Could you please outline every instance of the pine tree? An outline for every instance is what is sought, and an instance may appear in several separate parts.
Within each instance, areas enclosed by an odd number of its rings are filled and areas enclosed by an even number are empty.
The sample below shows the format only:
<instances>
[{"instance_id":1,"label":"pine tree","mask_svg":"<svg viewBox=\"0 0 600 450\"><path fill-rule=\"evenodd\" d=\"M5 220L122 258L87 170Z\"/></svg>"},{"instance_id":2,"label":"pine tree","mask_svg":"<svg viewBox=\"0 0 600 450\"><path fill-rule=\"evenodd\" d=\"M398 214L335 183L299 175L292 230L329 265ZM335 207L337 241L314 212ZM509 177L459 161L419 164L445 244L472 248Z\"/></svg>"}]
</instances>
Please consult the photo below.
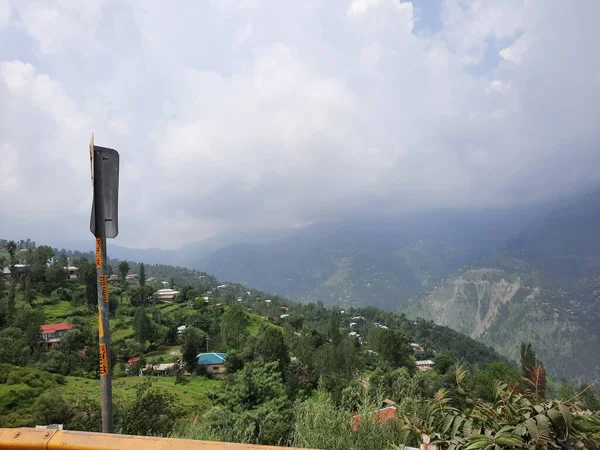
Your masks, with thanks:
<instances>
[{"instance_id":1,"label":"pine tree","mask_svg":"<svg viewBox=\"0 0 600 450\"><path fill-rule=\"evenodd\" d=\"M140 286L145 286L146 282L145 268L144 263L142 263L140 264L139 273L139 282Z\"/></svg>"}]
</instances>

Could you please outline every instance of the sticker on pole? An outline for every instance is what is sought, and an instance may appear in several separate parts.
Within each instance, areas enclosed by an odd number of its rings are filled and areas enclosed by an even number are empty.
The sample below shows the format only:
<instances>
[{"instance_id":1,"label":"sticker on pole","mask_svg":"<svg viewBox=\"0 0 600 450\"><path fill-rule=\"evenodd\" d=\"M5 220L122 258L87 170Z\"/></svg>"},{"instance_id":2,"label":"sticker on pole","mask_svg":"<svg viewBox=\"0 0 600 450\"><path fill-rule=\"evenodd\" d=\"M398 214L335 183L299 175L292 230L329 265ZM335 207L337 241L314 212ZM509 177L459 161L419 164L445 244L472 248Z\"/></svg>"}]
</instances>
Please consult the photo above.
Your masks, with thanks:
<instances>
[{"instance_id":1,"label":"sticker on pole","mask_svg":"<svg viewBox=\"0 0 600 450\"><path fill-rule=\"evenodd\" d=\"M103 322L102 319L101 310L99 306L98 309L98 322L99 338L103 338L104 336Z\"/></svg>"},{"instance_id":2,"label":"sticker on pole","mask_svg":"<svg viewBox=\"0 0 600 450\"><path fill-rule=\"evenodd\" d=\"M103 300L105 304L109 304L109 298L108 279L108 275L104 274L100 276L100 284L102 288Z\"/></svg>"},{"instance_id":3,"label":"sticker on pole","mask_svg":"<svg viewBox=\"0 0 600 450\"><path fill-rule=\"evenodd\" d=\"M96 241L96 254L95 252L96 258L96 268L101 270L102 266L102 255L101 238L97 236Z\"/></svg>"},{"instance_id":4,"label":"sticker on pole","mask_svg":"<svg viewBox=\"0 0 600 450\"><path fill-rule=\"evenodd\" d=\"M99 345L99 349L100 375L101 377L109 375L108 374L108 359L107 355L106 344L104 343L100 343Z\"/></svg>"}]
</instances>

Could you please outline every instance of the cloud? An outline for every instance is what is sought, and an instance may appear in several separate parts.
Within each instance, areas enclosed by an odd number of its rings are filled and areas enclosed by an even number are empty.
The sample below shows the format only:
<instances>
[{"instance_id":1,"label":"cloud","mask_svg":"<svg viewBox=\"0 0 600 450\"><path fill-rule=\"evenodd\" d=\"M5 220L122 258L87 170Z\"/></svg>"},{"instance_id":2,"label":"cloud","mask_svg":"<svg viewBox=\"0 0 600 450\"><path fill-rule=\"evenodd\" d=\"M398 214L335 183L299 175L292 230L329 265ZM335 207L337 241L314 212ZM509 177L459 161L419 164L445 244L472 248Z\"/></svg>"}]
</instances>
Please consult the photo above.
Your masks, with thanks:
<instances>
[{"instance_id":1,"label":"cloud","mask_svg":"<svg viewBox=\"0 0 600 450\"><path fill-rule=\"evenodd\" d=\"M40 241L61 234L86 239L91 195L86 147L93 130L98 144L114 147L121 151L120 244L140 246L174 246L227 229L298 225L383 209L387 211L439 207L475 207L537 201L598 182L597 155L599 140L600 61L595 48L599 33L593 21L600 11L600 3L590 0L557 8L544 1L511 0L482 2L443 1L438 29L416 30L417 17L428 4L393 0L312 0L297 2L261 0L163 3L157 0L76 2L0 1L0 40L15 42L10 54L0 51L0 205L3 217L0 235L19 237L25 232Z\"/></svg>"}]
</instances>

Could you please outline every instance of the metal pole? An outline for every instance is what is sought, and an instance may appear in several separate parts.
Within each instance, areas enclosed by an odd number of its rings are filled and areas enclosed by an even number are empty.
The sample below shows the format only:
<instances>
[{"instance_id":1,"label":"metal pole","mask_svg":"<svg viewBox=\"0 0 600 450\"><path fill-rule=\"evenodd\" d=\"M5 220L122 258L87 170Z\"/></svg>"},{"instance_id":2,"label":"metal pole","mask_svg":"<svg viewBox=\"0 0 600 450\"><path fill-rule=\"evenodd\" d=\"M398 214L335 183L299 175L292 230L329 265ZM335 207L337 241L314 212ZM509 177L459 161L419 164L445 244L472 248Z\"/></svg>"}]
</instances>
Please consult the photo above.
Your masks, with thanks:
<instances>
[{"instance_id":1,"label":"metal pole","mask_svg":"<svg viewBox=\"0 0 600 450\"><path fill-rule=\"evenodd\" d=\"M96 258L98 297L98 318L99 340L99 353L102 423L102 432L107 433L113 433L112 395L111 372L111 347L110 338L109 315L108 276L108 260L106 252L106 237L96 237Z\"/></svg>"}]
</instances>

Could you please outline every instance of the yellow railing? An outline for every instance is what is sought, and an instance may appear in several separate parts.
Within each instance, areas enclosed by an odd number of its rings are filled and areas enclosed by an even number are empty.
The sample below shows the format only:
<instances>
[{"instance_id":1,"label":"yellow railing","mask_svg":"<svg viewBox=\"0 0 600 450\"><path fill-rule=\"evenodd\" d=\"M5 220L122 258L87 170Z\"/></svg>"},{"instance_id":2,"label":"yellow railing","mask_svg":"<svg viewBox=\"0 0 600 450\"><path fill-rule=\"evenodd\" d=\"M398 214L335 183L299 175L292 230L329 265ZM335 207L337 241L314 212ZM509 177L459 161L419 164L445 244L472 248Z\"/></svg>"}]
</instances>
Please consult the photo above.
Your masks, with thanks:
<instances>
[{"instance_id":1,"label":"yellow railing","mask_svg":"<svg viewBox=\"0 0 600 450\"><path fill-rule=\"evenodd\" d=\"M44 429L15 428L13 429L0 429L0 450L11 449L26 449L35 450L39 449L54 450L122 450L126 449L145 450L268 450L284 449L280 447L228 443L224 442L205 441L124 435Z\"/></svg>"}]
</instances>

